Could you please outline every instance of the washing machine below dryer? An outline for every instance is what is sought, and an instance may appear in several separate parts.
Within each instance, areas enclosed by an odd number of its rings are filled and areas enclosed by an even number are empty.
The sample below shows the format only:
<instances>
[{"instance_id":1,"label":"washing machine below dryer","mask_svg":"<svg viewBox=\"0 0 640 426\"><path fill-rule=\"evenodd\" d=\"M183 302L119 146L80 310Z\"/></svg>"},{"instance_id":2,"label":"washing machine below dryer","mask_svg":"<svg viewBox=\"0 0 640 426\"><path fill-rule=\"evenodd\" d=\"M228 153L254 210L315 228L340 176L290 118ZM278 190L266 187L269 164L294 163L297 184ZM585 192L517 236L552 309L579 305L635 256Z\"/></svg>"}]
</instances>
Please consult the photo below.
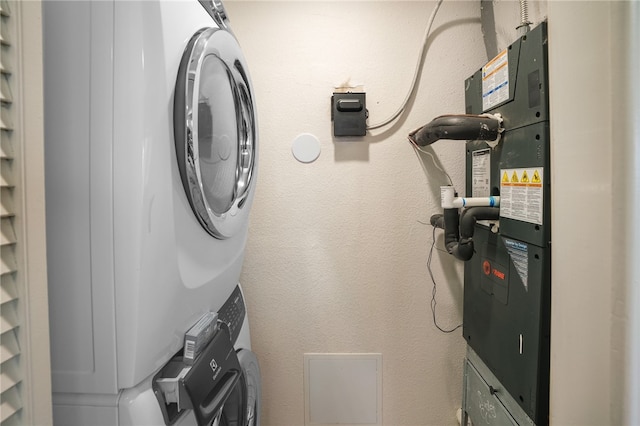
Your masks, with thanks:
<instances>
[{"instance_id":1,"label":"washing machine below dryer","mask_svg":"<svg viewBox=\"0 0 640 426\"><path fill-rule=\"evenodd\" d=\"M243 56L218 0L61 1L43 0L45 123L45 151L49 292L54 422L61 425L117 425L127 417L123 397L148 382L182 349L185 332L207 311L217 312L236 290L242 265L257 168L257 125L251 84Z\"/></svg>"}]
</instances>

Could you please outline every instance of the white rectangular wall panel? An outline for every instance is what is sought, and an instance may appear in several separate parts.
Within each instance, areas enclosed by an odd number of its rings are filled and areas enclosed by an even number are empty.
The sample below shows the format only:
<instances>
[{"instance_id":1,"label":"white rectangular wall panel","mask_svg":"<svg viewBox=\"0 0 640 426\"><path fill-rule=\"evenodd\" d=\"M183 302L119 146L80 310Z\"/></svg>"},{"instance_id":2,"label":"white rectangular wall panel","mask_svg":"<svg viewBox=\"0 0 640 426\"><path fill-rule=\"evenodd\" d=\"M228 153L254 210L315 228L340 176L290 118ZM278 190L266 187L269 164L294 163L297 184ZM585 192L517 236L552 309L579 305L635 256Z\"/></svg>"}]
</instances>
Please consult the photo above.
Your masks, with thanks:
<instances>
[{"instance_id":1,"label":"white rectangular wall panel","mask_svg":"<svg viewBox=\"0 0 640 426\"><path fill-rule=\"evenodd\" d=\"M382 354L304 354L305 374L305 425L321 426L326 425L382 425Z\"/></svg>"}]
</instances>

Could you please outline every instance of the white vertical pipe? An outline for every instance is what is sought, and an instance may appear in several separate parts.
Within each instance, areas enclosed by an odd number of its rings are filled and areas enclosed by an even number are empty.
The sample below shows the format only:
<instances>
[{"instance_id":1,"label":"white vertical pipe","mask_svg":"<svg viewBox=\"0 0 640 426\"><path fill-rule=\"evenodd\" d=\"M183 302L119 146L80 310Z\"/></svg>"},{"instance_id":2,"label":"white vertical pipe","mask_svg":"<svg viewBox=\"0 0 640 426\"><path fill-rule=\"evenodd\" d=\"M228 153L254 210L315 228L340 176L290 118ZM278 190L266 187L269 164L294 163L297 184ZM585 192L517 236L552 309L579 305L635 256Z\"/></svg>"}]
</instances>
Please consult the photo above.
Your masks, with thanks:
<instances>
[{"instance_id":1,"label":"white vertical pipe","mask_svg":"<svg viewBox=\"0 0 640 426\"><path fill-rule=\"evenodd\" d=\"M441 186L441 208L446 209L454 208L453 202L455 198L455 190L453 186Z\"/></svg>"}]
</instances>

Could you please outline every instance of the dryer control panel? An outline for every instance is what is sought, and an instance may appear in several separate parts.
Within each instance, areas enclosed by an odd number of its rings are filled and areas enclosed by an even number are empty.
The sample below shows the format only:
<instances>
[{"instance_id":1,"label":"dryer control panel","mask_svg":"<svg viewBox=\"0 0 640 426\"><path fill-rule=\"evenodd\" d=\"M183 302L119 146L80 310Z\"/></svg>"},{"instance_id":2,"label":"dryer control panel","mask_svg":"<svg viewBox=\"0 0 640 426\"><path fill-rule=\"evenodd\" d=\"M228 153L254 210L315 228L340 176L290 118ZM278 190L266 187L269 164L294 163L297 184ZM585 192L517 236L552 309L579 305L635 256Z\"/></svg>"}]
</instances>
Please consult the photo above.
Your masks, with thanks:
<instances>
[{"instance_id":1,"label":"dryer control panel","mask_svg":"<svg viewBox=\"0 0 640 426\"><path fill-rule=\"evenodd\" d=\"M240 287L236 285L236 287L231 295L224 304L218 311L218 321L225 323L228 327L232 345L235 344L243 324L246 313L246 309L244 299Z\"/></svg>"}]
</instances>

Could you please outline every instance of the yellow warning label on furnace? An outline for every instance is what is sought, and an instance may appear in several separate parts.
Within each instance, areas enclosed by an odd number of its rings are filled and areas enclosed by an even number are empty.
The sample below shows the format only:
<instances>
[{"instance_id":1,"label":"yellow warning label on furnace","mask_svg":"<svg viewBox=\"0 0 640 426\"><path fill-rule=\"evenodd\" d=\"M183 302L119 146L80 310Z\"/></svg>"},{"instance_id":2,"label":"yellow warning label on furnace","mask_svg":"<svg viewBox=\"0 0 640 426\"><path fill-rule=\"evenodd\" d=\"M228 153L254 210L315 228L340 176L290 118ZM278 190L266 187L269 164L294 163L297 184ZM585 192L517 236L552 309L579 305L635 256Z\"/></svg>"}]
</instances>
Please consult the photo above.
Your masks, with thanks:
<instances>
[{"instance_id":1,"label":"yellow warning label on furnace","mask_svg":"<svg viewBox=\"0 0 640 426\"><path fill-rule=\"evenodd\" d=\"M499 172L502 177L500 191L500 217L513 219L536 224L543 224L543 198L544 168L515 168L513 169L503 169Z\"/></svg>"},{"instance_id":2,"label":"yellow warning label on furnace","mask_svg":"<svg viewBox=\"0 0 640 426\"><path fill-rule=\"evenodd\" d=\"M531 182L534 183L542 183L541 178L539 173L538 170L535 170Z\"/></svg>"}]
</instances>

